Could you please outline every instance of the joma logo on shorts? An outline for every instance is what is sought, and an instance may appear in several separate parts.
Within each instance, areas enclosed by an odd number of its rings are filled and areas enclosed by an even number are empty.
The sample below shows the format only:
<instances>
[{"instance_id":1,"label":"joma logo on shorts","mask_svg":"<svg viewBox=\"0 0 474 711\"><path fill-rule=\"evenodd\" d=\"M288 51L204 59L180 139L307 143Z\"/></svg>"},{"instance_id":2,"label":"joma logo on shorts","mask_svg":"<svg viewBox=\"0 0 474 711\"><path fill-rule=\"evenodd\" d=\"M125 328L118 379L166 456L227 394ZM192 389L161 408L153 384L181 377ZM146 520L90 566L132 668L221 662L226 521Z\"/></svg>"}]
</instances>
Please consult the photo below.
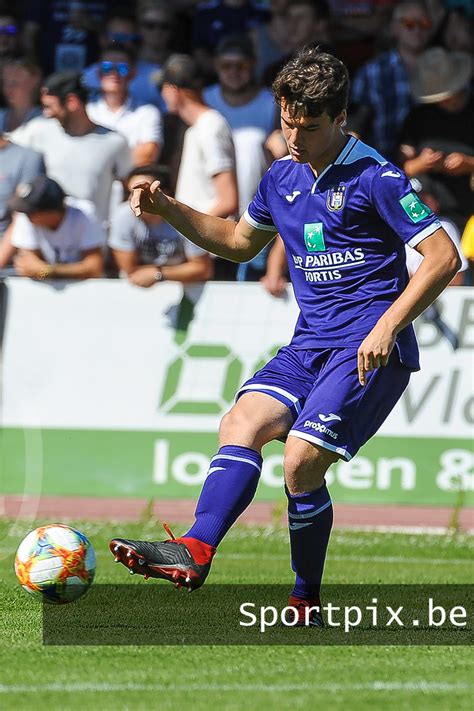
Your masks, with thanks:
<instances>
[{"instance_id":1,"label":"joma logo on shorts","mask_svg":"<svg viewBox=\"0 0 474 711\"><path fill-rule=\"evenodd\" d=\"M305 420L304 427L311 428L318 432L320 432L328 435L334 439L338 439L338 434L333 431L322 424L318 422L314 422L309 420Z\"/></svg>"}]
</instances>

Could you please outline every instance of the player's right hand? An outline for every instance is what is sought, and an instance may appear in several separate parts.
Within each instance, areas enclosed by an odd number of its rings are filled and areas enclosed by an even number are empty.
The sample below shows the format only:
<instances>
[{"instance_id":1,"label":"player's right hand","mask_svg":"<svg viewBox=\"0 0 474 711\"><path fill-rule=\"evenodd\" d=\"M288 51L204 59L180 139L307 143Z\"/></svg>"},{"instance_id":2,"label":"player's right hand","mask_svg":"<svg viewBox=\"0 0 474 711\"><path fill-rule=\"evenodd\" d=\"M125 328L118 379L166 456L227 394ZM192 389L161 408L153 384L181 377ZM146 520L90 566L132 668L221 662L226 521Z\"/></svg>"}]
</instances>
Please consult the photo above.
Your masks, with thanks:
<instances>
[{"instance_id":1,"label":"player's right hand","mask_svg":"<svg viewBox=\"0 0 474 711\"><path fill-rule=\"evenodd\" d=\"M139 183L133 186L130 199L130 204L132 211L136 217L140 217L144 211L151 214L161 214L163 209L168 205L168 198L162 191L160 187L160 181L157 180L152 183L147 182Z\"/></svg>"}]
</instances>

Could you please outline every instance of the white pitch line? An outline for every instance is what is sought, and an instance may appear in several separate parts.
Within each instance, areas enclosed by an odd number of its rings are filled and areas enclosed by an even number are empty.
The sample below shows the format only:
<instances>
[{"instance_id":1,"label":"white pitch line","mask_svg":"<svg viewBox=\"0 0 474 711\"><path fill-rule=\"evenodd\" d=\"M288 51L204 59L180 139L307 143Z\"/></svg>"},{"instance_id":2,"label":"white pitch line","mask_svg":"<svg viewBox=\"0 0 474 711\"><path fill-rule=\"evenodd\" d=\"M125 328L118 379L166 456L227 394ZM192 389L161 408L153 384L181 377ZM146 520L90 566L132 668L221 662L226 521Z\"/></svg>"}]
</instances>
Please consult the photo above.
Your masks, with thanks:
<instances>
[{"instance_id":1,"label":"white pitch line","mask_svg":"<svg viewBox=\"0 0 474 711\"><path fill-rule=\"evenodd\" d=\"M381 692L390 692L394 691L405 692L437 693L441 692L452 693L474 689L473 685L465 683L457 683L435 682L422 680L410 682L392 682L378 681L356 684L322 683L318 680L311 684L284 684L278 685L268 684L192 684L178 685L174 684L120 683L55 683L40 685L14 685L0 684L0 694L17 694L51 692L66 693L89 692L117 692L135 691L146 692L165 692L169 691L180 692L264 692L273 693L277 692L310 691L319 692L324 691L336 693L358 691Z\"/></svg>"},{"instance_id":2,"label":"white pitch line","mask_svg":"<svg viewBox=\"0 0 474 711\"><path fill-rule=\"evenodd\" d=\"M444 536L449 532L446 527L434 526L392 525L376 525L372 526L348 525L339 526L335 525L336 532L342 533L345 531L353 532L374 533L386 533L390 534L395 533L415 535L431 535ZM464 533L470 535L474 535L474 529L471 525Z\"/></svg>"},{"instance_id":3,"label":"white pitch line","mask_svg":"<svg viewBox=\"0 0 474 711\"><path fill-rule=\"evenodd\" d=\"M472 560L459 558L448 559L440 558L418 558L385 556L357 556L329 555L327 561L363 563L371 563L371 562L392 564L396 563L423 564L427 563L436 565L441 564L445 564L464 565L468 567L473 565ZM257 560L264 561L265 559L274 560L289 560L289 555L277 554L237 554L239 553L232 554L220 553L218 559L236 560Z\"/></svg>"}]
</instances>

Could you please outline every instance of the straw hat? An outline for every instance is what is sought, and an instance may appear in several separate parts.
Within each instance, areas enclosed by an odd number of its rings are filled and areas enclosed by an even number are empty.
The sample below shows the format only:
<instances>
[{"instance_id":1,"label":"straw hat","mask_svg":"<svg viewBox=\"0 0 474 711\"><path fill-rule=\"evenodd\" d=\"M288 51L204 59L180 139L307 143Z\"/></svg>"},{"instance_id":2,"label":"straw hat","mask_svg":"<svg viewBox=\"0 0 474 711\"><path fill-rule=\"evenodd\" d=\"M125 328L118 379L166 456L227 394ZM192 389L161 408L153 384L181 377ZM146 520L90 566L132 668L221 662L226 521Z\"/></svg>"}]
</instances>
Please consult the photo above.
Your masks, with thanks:
<instances>
[{"instance_id":1,"label":"straw hat","mask_svg":"<svg viewBox=\"0 0 474 711\"><path fill-rule=\"evenodd\" d=\"M469 83L472 71L472 59L468 53L460 52L449 52L441 47L433 47L422 53L414 70L411 77L411 86L413 95L423 103L434 103L445 100L466 87Z\"/></svg>"}]
</instances>

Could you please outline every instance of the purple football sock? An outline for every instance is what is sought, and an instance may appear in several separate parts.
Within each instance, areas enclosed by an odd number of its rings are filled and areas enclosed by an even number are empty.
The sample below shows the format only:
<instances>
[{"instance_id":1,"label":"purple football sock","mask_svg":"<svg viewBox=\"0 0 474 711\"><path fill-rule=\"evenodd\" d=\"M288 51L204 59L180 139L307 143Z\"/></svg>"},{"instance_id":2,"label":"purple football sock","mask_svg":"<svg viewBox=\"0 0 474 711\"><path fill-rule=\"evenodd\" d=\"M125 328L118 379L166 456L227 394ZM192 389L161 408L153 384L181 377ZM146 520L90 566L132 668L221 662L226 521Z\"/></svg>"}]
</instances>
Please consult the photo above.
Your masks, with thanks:
<instances>
[{"instance_id":1,"label":"purple football sock","mask_svg":"<svg viewBox=\"0 0 474 711\"><path fill-rule=\"evenodd\" d=\"M260 475L262 463L262 456L256 451L246 447L235 445L227 445L220 448L218 453L211 461L208 475L204 483L197 505L195 513L196 520L192 527L183 537L193 537L209 545L216 547L237 519L251 502L255 494Z\"/></svg>"},{"instance_id":2,"label":"purple football sock","mask_svg":"<svg viewBox=\"0 0 474 711\"><path fill-rule=\"evenodd\" d=\"M292 595L301 599L318 598L319 594L326 553L333 521L333 513L332 502L327 488L324 483L321 488L311 492L292 496L286 489L288 500L288 513L292 566L293 570L296 574L296 580Z\"/></svg>"}]
</instances>

